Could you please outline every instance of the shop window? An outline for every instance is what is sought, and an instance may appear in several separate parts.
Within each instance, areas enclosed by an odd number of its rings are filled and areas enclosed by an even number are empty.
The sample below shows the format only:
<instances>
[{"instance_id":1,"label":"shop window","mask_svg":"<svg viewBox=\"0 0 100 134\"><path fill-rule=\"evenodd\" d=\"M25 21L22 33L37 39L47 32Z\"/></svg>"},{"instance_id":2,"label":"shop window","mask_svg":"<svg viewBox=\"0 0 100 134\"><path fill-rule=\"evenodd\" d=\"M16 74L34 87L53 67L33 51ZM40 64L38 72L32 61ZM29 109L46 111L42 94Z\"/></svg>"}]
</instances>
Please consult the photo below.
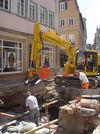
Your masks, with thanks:
<instances>
[{"instance_id":1,"label":"shop window","mask_svg":"<svg viewBox=\"0 0 100 134\"><path fill-rule=\"evenodd\" d=\"M22 71L22 43L15 42L3 40L2 43L2 45L0 45L0 72L9 72Z\"/></svg>"},{"instance_id":2,"label":"shop window","mask_svg":"<svg viewBox=\"0 0 100 134\"><path fill-rule=\"evenodd\" d=\"M40 66L43 67L53 67L53 52L52 48L48 47L44 47L40 54L41 61L40 62ZM31 64L31 59L30 61L31 57L31 50L32 46L33 45L29 44L29 67L32 66L30 67L34 67L34 62L33 64L34 60Z\"/></svg>"},{"instance_id":3,"label":"shop window","mask_svg":"<svg viewBox=\"0 0 100 134\"><path fill-rule=\"evenodd\" d=\"M53 67L53 52L52 48L48 47L44 47L44 48L41 53L41 66L44 67Z\"/></svg>"}]
</instances>

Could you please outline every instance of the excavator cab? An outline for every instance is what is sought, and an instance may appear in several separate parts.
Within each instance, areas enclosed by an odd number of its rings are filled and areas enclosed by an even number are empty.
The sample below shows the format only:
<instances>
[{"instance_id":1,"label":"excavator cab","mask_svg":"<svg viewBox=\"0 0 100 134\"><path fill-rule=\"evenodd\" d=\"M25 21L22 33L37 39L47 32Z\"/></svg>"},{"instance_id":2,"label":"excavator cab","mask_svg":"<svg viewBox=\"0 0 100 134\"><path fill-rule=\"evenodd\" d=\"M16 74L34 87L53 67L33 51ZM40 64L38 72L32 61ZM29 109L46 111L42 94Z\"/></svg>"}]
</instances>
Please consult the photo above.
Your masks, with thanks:
<instances>
[{"instance_id":1,"label":"excavator cab","mask_svg":"<svg viewBox=\"0 0 100 134\"><path fill-rule=\"evenodd\" d=\"M97 52L90 50L92 51L80 50L76 52L76 69L77 69L83 72L88 76L94 76L92 75L96 76L98 73L98 68L97 61L98 57Z\"/></svg>"}]
</instances>

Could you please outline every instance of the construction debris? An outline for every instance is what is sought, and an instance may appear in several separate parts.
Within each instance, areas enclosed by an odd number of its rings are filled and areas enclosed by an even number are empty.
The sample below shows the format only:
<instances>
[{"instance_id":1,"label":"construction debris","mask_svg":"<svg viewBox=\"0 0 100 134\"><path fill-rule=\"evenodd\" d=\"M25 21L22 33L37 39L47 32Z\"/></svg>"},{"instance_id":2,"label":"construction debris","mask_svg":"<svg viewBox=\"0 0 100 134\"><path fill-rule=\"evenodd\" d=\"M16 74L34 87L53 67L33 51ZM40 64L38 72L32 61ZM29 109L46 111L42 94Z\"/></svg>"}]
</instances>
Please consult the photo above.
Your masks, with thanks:
<instances>
[{"instance_id":1,"label":"construction debris","mask_svg":"<svg viewBox=\"0 0 100 134\"><path fill-rule=\"evenodd\" d=\"M98 101L98 97L94 99L93 100L91 96L88 96L87 100L85 96L85 99L83 98L81 98L80 101L76 101L78 100L76 99L72 101L70 101L70 103L62 107L60 107L59 116L59 124L57 130L55 134L74 134L72 133L79 134L92 134L93 130L95 129L98 124L98 122L100 123L99 117L100 107L100 97L99 95L99 99ZM98 134L100 133L95 133Z\"/></svg>"},{"instance_id":2,"label":"construction debris","mask_svg":"<svg viewBox=\"0 0 100 134\"><path fill-rule=\"evenodd\" d=\"M94 129L93 134L100 134L100 125L99 125Z\"/></svg>"},{"instance_id":3,"label":"construction debris","mask_svg":"<svg viewBox=\"0 0 100 134\"><path fill-rule=\"evenodd\" d=\"M75 96L80 96L80 90L72 87L66 88L65 86L57 87L53 81L38 81L40 82L34 85L30 84L31 83L27 84L26 85L25 89L20 90L22 91L10 92L7 96L7 94L1 98L2 102L1 100L0 108L5 108L7 113L5 113L1 111L1 115L9 117L5 123L0 126L1 133L21 133L29 134L32 133L37 134L41 133L46 134L50 133L59 134L74 134L72 133L81 134L92 134L92 133L97 126L99 121L99 117L100 107L100 96L98 95L82 96L82 98ZM40 109L44 109L45 113L41 117L40 124L41 125L35 128L31 127L31 122L29 128L27 128L25 124L30 123L25 120L22 120L26 118L27 117L23 118L24 115L29 114L26 112L24 113L25 99L22 95L23 92L30 87L30 89L32 94L36 94L35 95L38 99L40 107ZM61 106L59 111L59 125L55 127L55 123L58 123L58 119L51 121L50 118L49 108L53 106L57 107ZM8 111L9 109L13 111L17 111L15 115L10 115ZM19 125L20 126L24 128L24 130L18 129ZM62 105L60 105L59 100L62 100ZM68 105L62 106L65 102ZM54 127L54 130L51 126L51 123ZM15 110L13 106L17 106ZM53 110L54 113L56 113L56 110ZM21 113L22 113L24 114L20 114Z\"/></svg>"}]
</instances>

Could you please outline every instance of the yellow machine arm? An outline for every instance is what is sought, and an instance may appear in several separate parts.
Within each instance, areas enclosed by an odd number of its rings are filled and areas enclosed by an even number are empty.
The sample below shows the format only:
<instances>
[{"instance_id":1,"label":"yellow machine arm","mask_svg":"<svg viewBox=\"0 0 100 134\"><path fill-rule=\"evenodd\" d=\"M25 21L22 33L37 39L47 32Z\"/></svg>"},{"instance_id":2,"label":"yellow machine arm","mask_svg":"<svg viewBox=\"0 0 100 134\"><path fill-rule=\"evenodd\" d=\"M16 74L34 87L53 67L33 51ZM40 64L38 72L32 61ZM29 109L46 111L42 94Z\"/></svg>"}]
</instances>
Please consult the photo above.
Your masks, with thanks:
<instances>
[{"instance_id":1,"label":"yellow machine arm","mask_svg":"<svg viewBox=\"0 0 100 134\"><path fill-rule=\"evenodd\" d=\"M32 46L31 57L31 63L33 62L35 66L35 69L39 69L40 65L40 52L42 48L42 43L40 42L45 41L47 41L51 43L56 46L61 47L59 48L64 48L66 52L67 57L68 55L68 60L66 64L64 66L64 75L69 75L67 74L73 73L73 71L75 67L75 49L73 45L69 42L65 40L55 33L51 31L41 32L40 29L40 25L39 23L35 23L34 26L34 34Z\"/></svg>"},{"instance_id":2,"label":"yellow machine arm","mask_svg":"<svg viewBox=\"0 0 100 134\"><path fill-rule=\"evenodd\" d=\"M40 27L38 23L35 23L34 26L34 30L33 39L31 53L31 67L33 63L34 67L34 69L38 69L40 66L40 60L41 62L40 58L40 54L42 47L41 41L40 38Z\"/></svg>"},{"instance_id":3,"label":"yellow machine arm","mask_svg":"<svg viewBox=\"0 0 100 134\"><path fill-rule=\"evenodd\" d=\"M73 72L75 68L75 49L73 45L74 44L72 44L69 42L65 40L55 33L51 31L46 31L48 32L42 32L41 35L41 39L47 41L48 41L54 45L59 47L65 49L66 55L68 56L68 60L66 64L64 64L64 71L63 75L65 75L65 76L69 74L73 73Z\"/></svg>"}]
</instances>

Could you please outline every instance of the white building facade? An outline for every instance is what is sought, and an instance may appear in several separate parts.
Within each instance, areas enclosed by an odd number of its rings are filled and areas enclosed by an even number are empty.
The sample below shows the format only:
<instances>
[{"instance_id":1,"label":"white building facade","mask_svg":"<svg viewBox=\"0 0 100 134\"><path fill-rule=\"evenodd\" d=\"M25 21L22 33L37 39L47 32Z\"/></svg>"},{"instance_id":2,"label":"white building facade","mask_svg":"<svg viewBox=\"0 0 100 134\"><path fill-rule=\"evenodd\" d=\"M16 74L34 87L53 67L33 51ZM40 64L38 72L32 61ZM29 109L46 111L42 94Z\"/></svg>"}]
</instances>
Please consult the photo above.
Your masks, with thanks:
<instances>
[{"instance_id":1,"label":"white building facade","mask_svg":"<svg viewBox=\"0 0 100 134\"><path fill-rule=\"evenodd\" d=\"M55 32L59 31L58 30L59 15L58 8L58 0L48 0L50 1L44 0L0 0L0 75L2 76L6 74L12 75L17 74L22 74L26 72L29 67L30 57L30 50L32 42L34 22L38 21L41 25L42 29L48 29L52 30ZM49 67L54 68L59 67L59 59L58 61L59 56L56 53L57 50L59 54L59 51L56 46L53 45L48 42L45 42L44 54L41 54L41 63L42 65L45 59L45 55L49 57Z\"/></svg>"}]
</instances>

